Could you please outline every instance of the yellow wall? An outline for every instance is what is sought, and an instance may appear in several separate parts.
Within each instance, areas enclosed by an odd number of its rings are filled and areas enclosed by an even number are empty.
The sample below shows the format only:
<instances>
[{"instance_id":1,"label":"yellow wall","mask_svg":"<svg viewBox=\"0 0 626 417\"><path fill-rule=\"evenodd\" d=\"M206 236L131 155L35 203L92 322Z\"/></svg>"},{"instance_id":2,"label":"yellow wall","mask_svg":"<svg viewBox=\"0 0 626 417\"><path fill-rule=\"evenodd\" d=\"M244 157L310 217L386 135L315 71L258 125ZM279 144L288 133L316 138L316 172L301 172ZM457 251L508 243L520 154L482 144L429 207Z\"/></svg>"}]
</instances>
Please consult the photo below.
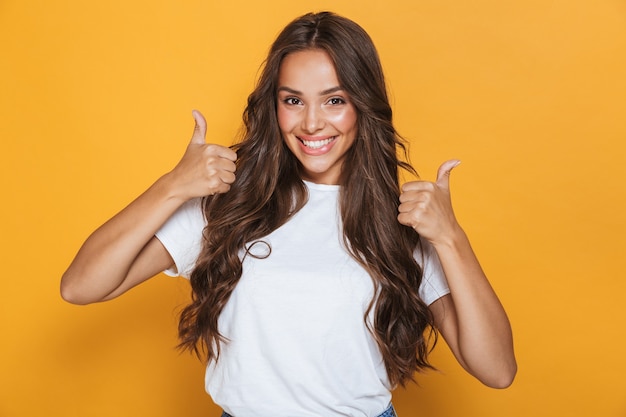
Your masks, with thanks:
<instances>
[{"instance_id":1,"label":"yellow wall","mask_svg":"<svg viewBox=\"0 0 626 417\"><path fill-rule=\"evenodd\" d=\"M182 154L192 130L191 109L200 108L208 118L210 139L227 145L238 129L243 104L271 40L285 23L306 11L330 8L361 23L376 41L385 65L400 132L412 141L413 159L424 178L433 178L439 162L456 156L464 163L452 173L455 207L512 319L520 370L515 384L506 391L488 390L462 372L442 343L433 356L442 372L419 377L420 385L397 392L395 402L402 417L626 416L625 359L626 286L625 272L626 86L626 4L623 0L425 1L322 0L318 1L156 1L4 0L0 2L0 171L2 198L0 229L3 275L0 308L0 416L211 416L219 412L203 391L203 367L192 357L176 353L176 313L189 295L185 282L161 276L111 303L78 308L62 302L57 292L60 276L87 235L172 166Z\"/></svg>"}]
</instances>

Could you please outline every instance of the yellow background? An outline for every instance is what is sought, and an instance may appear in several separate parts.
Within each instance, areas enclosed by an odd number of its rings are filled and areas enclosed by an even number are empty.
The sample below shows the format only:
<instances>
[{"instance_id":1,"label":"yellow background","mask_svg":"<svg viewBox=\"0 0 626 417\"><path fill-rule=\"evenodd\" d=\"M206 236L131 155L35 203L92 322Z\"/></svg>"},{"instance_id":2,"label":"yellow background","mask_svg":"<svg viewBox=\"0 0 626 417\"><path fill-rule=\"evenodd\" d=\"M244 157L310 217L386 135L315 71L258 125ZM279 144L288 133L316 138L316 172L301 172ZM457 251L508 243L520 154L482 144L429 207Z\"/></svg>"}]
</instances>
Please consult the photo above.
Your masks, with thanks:
<instances>
[{"instance_id":1,"label":"yellow background","mask_svg":"<svg viewBox=\"0 0 626 417\"><path fill-rule=\"evenodd\" d=\"M267 48L279 30L294 17L311 10L331 9L356 20L371 34L381 53L392 96L397 127L412 143L412 159L424 179L433 179L440 161L458 157L464 162L451 174L455 208L512 320L519 364L518 378L510 389L500 392L483 387L460 369L442 342L432 357L440 372L419 376L420 385L396 392L394 401L401 417L626 416L625 281L626 4L623 0L421 1L322 0L318 1L159 1L1 0L0 5L0 116L2 213L0 227L3 272L0 309L0 416L218 416L218 410L203 391L203 367L195 358L176 352L176 316L189 294L185 281L160 276L116 301L85 307L66 305L57 294L60 276L87 235L173 166L181 156L192 131L191 109L200 108L208 119L210 140L228 145L239 128L240 116Z\"/></svg>"}]
</instances>

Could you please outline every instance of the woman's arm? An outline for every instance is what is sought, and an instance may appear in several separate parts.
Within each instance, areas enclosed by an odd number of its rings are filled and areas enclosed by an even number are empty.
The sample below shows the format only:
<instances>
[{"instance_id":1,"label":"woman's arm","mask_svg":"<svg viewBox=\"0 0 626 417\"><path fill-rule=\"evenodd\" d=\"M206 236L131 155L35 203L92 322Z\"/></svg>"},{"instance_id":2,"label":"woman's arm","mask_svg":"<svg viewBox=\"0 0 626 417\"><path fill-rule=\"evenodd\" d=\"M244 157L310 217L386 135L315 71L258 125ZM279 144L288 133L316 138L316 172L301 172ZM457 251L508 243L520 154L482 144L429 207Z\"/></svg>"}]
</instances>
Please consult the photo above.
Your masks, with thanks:
<instances>
[{"instance_id":1,"label":"woman's arm","mask_svg":"<svg viewBox=\"0 0 626 417\"><path fill-rule=\"evenodd\" d=\"M227 192L234 179L236 153L229 148L205 143L206 123L200 112L193 111L196 124L193 136L182 159L173 170L160 178L145 192L120 212L89 236L64 274L61 281L61 295L66 301L77 304L87 304L113 298L171 266L173 262L165 248L153 235L184 202L196 197Z\"/></svg>"},{"instance_id":2,"label":"woman's arm","mask_svg":"<svg viewBox=\"0 0 626 417\"><path fill-rule=\"evenodd\" d=\"M449 173L460 161L447 161L440 167L436 182L415 181L404 185L401 194L398 221L413 228L433 245L441 262L451 292L431 305L436 325L459 362L468 372L490 387L499 388L508 387L513 381L517 368L513 347L512 332L506 313L483 271L466 235L456 220L452 208L449 189Z\"/></svg>"}]
</instances>

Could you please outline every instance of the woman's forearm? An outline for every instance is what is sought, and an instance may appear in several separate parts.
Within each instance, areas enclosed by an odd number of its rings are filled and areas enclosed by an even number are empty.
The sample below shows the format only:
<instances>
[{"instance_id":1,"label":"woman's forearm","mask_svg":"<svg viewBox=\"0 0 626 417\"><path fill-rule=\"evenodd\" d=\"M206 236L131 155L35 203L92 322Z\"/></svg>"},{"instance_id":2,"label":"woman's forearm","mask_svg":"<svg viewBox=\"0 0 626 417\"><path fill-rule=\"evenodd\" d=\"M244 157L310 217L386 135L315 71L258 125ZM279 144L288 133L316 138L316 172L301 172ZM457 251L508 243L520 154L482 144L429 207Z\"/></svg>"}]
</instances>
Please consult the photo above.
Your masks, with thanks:
<instances>
[{"instance_id":1,"label":"woman's forearm","mask_svg":"<svg viewBox=\"0 0 626 417\"><path fill-rule=\"evenodd\" d=\"M502 305L484 273L465 233L460 228L449 241L439 242L434 245L443 267L451 292L450 298L453 304L454 314L450 314L456 323L451 324L455 335L445 339L451 339L452 349L469 372L488 385L498 387L510 386L517 370L513 346L512 331L508 318Z\"/></svg>"}]
</instances>

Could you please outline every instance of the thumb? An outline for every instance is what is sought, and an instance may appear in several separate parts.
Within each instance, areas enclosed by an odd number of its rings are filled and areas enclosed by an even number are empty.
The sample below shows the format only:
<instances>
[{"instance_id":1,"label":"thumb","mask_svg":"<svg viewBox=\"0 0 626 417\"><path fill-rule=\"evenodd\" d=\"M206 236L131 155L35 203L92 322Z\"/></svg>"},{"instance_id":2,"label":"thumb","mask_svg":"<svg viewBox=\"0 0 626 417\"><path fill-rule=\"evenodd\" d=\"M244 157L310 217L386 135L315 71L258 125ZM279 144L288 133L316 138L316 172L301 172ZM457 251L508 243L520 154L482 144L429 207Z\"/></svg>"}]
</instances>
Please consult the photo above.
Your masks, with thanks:
<instances>
[{"instance_id":1,"label":"thumb","mask_svg":"<svg viewBox=\"0 0 626 417\"><path fill-rule=\"evenodd\" d=\"M193 110L192 114L195 120L195 125L193 135L191 139L191 143L198 144L206 144L206 134L207 126L206 121L202 114L197 110Z\"/></svg>"},{"instance_id":2,"label":"thumb","mask_svg":"<svg viewBox=\"0 0 626 417\"><path fill-rule=\"evenodd\" d=\"M438 170L436 184L440 187L449 190L449 182L450 172L457 166L462 162L459 160L449 160L443 163L442 163Z\"/></svg>"}]
</instances>

